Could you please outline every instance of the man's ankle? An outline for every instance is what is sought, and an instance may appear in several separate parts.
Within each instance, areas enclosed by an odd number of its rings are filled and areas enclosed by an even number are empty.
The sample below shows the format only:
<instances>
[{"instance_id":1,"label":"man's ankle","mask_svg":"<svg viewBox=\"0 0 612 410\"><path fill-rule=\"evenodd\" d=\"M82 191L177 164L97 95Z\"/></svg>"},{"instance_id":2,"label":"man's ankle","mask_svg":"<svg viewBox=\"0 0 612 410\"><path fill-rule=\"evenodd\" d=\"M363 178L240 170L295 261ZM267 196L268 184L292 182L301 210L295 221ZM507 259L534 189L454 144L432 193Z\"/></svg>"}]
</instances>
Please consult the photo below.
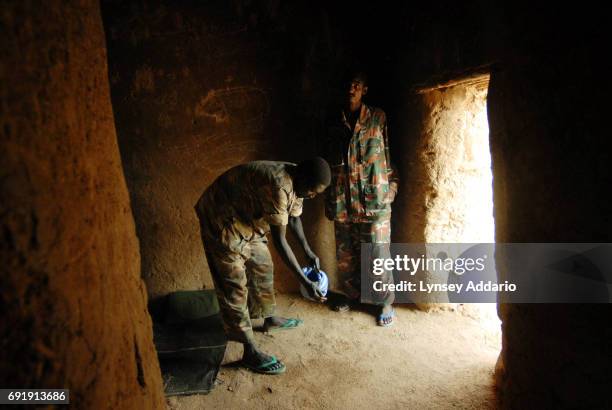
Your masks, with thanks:
<instances>
[{"instance_id":1,"label":"man's ankle","mask_svg":"<svg viewBox=\"0 0 612 410\"><path fill-rule=\"evenodd\" d=\"M244 350L244 354L247 355L253 355L257 353L257 351L258 351L253 342L246 342L248 343L243 343Z\"/></svg>"}]
</instances>

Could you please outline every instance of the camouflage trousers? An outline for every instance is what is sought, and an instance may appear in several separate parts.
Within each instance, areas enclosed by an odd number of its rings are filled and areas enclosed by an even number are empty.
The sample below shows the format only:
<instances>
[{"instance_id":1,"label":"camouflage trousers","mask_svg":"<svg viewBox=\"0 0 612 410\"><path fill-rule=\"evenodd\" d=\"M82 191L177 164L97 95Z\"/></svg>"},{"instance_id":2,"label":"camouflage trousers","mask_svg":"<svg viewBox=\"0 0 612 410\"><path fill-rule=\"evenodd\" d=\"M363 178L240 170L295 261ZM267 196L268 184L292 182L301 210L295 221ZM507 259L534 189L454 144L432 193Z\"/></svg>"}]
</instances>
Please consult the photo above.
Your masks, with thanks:
<instances>
[{"instance_id":1,"label":"camouflage trousers","mask_svg":"<svg viewBox=\"0 0 612 410\"><path fill-rule=\"evenodd\" d=\"M245 343L253 342L252 318L266 318L272 316L275 309L275 301L273 277L273 264L266 237L255 233L251 239L244 239L238 231L231 225L215 235L205 222L201 222L202 238L207 259L214 283L224 324L225 330L229 340Z\"/></svg>"},{"instance_id":2,"label":"camouflage trousers","mask_svg":"<svg viewBox=\"0 0 612 410\"><path fill-rule=\"evenodd\" d=\"M335 222L336 253L338 266L338 274L344 291L349 298L354 299L361 297L362 302L366 302L378 305L392 304L394 300L394 293L390 291L382 292L374 292L370 285L375 280L379 280L386 284L393 284L393 272L385 270L382 275L375 277L372 272L372 260L378 258L390 258L390 239L391 234L390 219L386 218L367 222L353 223L343 223ZM368 276L362 282L361 249L361 244L371 244L372 252L370 260L366 262L369 266L365 268L363 274ZM369 292L366 296L363 292Z\"/></svg>"}]
</instances>

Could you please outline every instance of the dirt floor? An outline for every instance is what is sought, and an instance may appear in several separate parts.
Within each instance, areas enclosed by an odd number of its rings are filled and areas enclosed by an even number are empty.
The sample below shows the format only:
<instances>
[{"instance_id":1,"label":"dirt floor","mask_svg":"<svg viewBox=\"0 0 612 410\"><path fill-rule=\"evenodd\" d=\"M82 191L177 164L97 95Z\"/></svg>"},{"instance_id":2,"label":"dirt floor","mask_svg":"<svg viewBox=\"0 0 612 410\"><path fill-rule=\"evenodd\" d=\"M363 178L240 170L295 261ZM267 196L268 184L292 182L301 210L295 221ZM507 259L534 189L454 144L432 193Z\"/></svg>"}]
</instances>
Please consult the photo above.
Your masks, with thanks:
<instances>
[{"instance_id":1,"label":"dirt floor","mask_svg":"<svg viewBox=\"0 0 612 410\"><path fill-rule=\"evenodd\" d=\"M210 394L168 398L168 404L171 409L348 409L380 408L391 409L412 409L455 408L478 409L494 407L493 372L500 345L499 332L494 325L487 330L483 328L480 322L458 311L440 311L427 313L406 307L396 307L397 315L395 326L384 329L375 325L374 317L366 311L334 312L324 305L314 304L294 295L278 295L278 315L303 318L305 324L297 329L266 334L257 332L256 337L264 351L277 355L287 366L286 374L278 376L259 375L240 368L231 367L231 362L238 360L242 353L242 346L230 342L218 380L218 385Z\"/></svg>"}]
</instances>

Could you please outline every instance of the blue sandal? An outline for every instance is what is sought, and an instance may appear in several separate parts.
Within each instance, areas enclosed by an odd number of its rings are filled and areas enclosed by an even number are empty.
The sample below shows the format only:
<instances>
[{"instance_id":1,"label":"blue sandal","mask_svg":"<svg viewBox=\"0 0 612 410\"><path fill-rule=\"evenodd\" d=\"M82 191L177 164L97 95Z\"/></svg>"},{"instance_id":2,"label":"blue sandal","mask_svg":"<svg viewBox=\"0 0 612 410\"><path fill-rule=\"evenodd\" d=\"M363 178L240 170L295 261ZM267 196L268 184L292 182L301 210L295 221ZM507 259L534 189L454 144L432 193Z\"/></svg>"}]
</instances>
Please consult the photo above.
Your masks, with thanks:
<instances>
[{"instance_id":1,"label":"blue sandal","mask_svg":"<svg viewBox=\"0 0 612 410\"><path fill-rule=\"evenodd\" d=\"M385 314L381 313L382 314L378 315L377 321L377 325L379 326L386 327L392 326L394 322L395 312L395 311L392 307L392 309L389 313ZM387 319L391 319L392 320L387 323L385 323L385 319L386 321Z\"/></svg>"}]
</instances>

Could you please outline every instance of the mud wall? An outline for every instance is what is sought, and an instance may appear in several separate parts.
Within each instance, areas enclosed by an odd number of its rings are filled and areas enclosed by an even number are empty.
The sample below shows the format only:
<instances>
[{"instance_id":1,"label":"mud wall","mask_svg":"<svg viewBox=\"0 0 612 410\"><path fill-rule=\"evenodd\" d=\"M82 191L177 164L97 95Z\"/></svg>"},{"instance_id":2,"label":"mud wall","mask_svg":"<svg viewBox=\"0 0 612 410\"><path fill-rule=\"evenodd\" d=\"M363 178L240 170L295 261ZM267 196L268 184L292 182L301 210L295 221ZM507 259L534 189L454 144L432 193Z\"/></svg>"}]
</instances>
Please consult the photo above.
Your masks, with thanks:
<instances>
[{"instance_id":1,"label":"mud wall","mask_svg":"<svg viewBox=\"0 0 612 410\"><path fill-rule=\"evenodd\" d=\"M4 388L69 388L71 405L81 408L162 408L164 404L160 372L152 341L151 322L146 310L146 291L140 277L138 244L119 155L110 101L104 37L99 6L94 0L69 3L61 2L4 2L0 14L0 32L2 55L0 62L0 133L0 227L1 231L0 320L0 385Z\"/></svg>"},{"instance_id":2,"label":"mud wall","mask_svg":"<svg viewBox=\"0 0 612 410\"><path fill-rule=\"evenodd\" d=\"M478 2L463 3L449 2L404 5L393 12L404 22L394 31L395 44L392 80L387 83L390 118L396 119L391 127L392 154L401 175L400 188L393 210L394 242L417 243L465 240L462 236L478 240L490 238L491 233L475 232L473 220L465 224L469 218L459 204L467 199L459 186L466 182L459 176L462 172L457 150L462 150L468 134L466 126L472 121L461 113L479 110L475 89L462 86L444 87L456 80L464 80L477 72L485 73L482 68L494 61L494 50L489 45L488 28L491 10ZM457 194L462 198L453 198Z\"/></svg>"},{"instance_id":3,"label":"mud wall","mask_svg":"<svg viewBox=\"0 0 612 410\"><path fill-rule=\"evenodd\" d=\"M321 142L326 117L340 100L342 75L351 64L356 64L370 72L370 89L366 102L387 110L392 128L401 123L393 114L394 88L401 84L393 77L401 52L388 40L423 16L412 14L410 7L383 8L375 4L356 4L346 1L339 2L215 1L149 2L103 0L102 9L109 51L109 74L120 147L133 206L142 255L142 273L151 297L179 289L196 289L212 283L201 245L193 204L215 177L231 166L254 159L299 160L325 150ZM333 226L323 217L322 204L319 200L305 205L304 219L306 231L334 287L336 264ZM295 282L276 256L277 289L284 291L296 290ZM370 21L366 35L355 36L356 21L362 21L365 15ZM390 137L396 141L399 137L393 128Z\"/></svg>"},{"instance_id":4,"label":"mud wall","mask_svg":"<svg viewBox=\"0 0 612 410\"><path fill-rule=\"evenodd\" d=\"M396 238L401 236L405 242L446 243L491 243L494 235L492 181L486 103L488 76L436 89L421 90L411 98L419 121L416 134L409 134L413 142L412 148L396 152L394 156L408 177L403 186L406 190L396 204L394 225ZM421 308L426 310L449 307L447 298L435 298L427 292L414 292L412 300ZM418 280L434 283L447 280L446 275L424 273Z\"/></svg>"},{"instance_id":5,"label":"mud wall","mask_svg":"<svg viewBox=\"0 0 612 410\"><path fill-rule=\"evenodd\" d=\"M316 137L323 120L323 108L329 97L328 80L336 59L342 59L325 14L305 3L283 4L276 2L138 2L104 1L102 5L108 43L112 95L122 156L132 200L142 255L142 273L152 297L180 289L196 289L213 286L202 247L197 219L192 207L205 188L219 175L232 166L252 160L263 159L298 161L316 153ZM334 270L333 227L324 219L321 202L305 206L304 223L312 243L328 271ZM274 255L278 290L296 290L296 284L280 259Z\"/></svg>"},{"instance_id":6,"label":"mud wall","mask_svg":"<svg viewBox=\"0 0 612 410\"><path fill-rule=\"evenodd\" d=\"M396 160L404 169L408 163L413 165L405 186L410 192L401 197L405 200L396 210L397 236L403 236L406 242L421 240L428 243L461 242L493 242L492 184L486 104L488 82L485 78L475 84L470 82L420 93L414 96L413 102L420 114L418 133L413 148L394 153Z\"/></svg>"},{"instance_id":7,"label":"mud wall","mask_svg":"<svg viewBox=\"0 0 612 410\"><path fill-rule=\"evenodd\" d=\"M606 116L610 85L603 82L605 66L600 59L605 25L594 10L565 10L561 8L554 20L542 20L531 14L533 10L513 9L506 12L501 20L504 30L500 39L500 69L494 71L490 82L489 113L493 162L496 238L498 242L610 242L612 238L611 205L601 197L607 191L611 180L609 131ZM604 408L610 406L609 392L612 385L610 366L611 354L609 341L612 333L610 304L560 305L501 305L500 310L503 326L503 367L499 373L502 405L506 408L530 407L583 408ZM503 276L504 264L500 261L499 272Z\"/></svg>"},{"instance_id":8,"label":"mud wall","mask_svg":"<svg viewBox=\"0 0 612 410\"><path fill-rule=\"evenodd\" d=\"M610 202L602 199L611 179L609 134L606 121L606 109L610 91L609 82L605 82L607 65L600 59L606 36L601 11L559 6L552 10L543 5L500 5L477 1L469 5L456 3L443 11L448 4L430 5L412 15L418 17L401 38L405 39L404 54L394 76L403 89L394 106L400 122L396 157L405 155L399 166L404 178L400 187L407 196L399 196L395 211L396 241L426 241L423 215L427 212L425 167L426 139L430 112L415 91L419 87L436 85L477 71L488 65L492 74L488 98L488 111L493 172L495 235L496 242L611 242ZM503 348L498 373L500 404L503 408L602 408L611 406L606 393L610 388L610 305L500 305L503 333ZM498 273L504 275L504 260L496 260Z\"/></svg>"}]
</instances>

